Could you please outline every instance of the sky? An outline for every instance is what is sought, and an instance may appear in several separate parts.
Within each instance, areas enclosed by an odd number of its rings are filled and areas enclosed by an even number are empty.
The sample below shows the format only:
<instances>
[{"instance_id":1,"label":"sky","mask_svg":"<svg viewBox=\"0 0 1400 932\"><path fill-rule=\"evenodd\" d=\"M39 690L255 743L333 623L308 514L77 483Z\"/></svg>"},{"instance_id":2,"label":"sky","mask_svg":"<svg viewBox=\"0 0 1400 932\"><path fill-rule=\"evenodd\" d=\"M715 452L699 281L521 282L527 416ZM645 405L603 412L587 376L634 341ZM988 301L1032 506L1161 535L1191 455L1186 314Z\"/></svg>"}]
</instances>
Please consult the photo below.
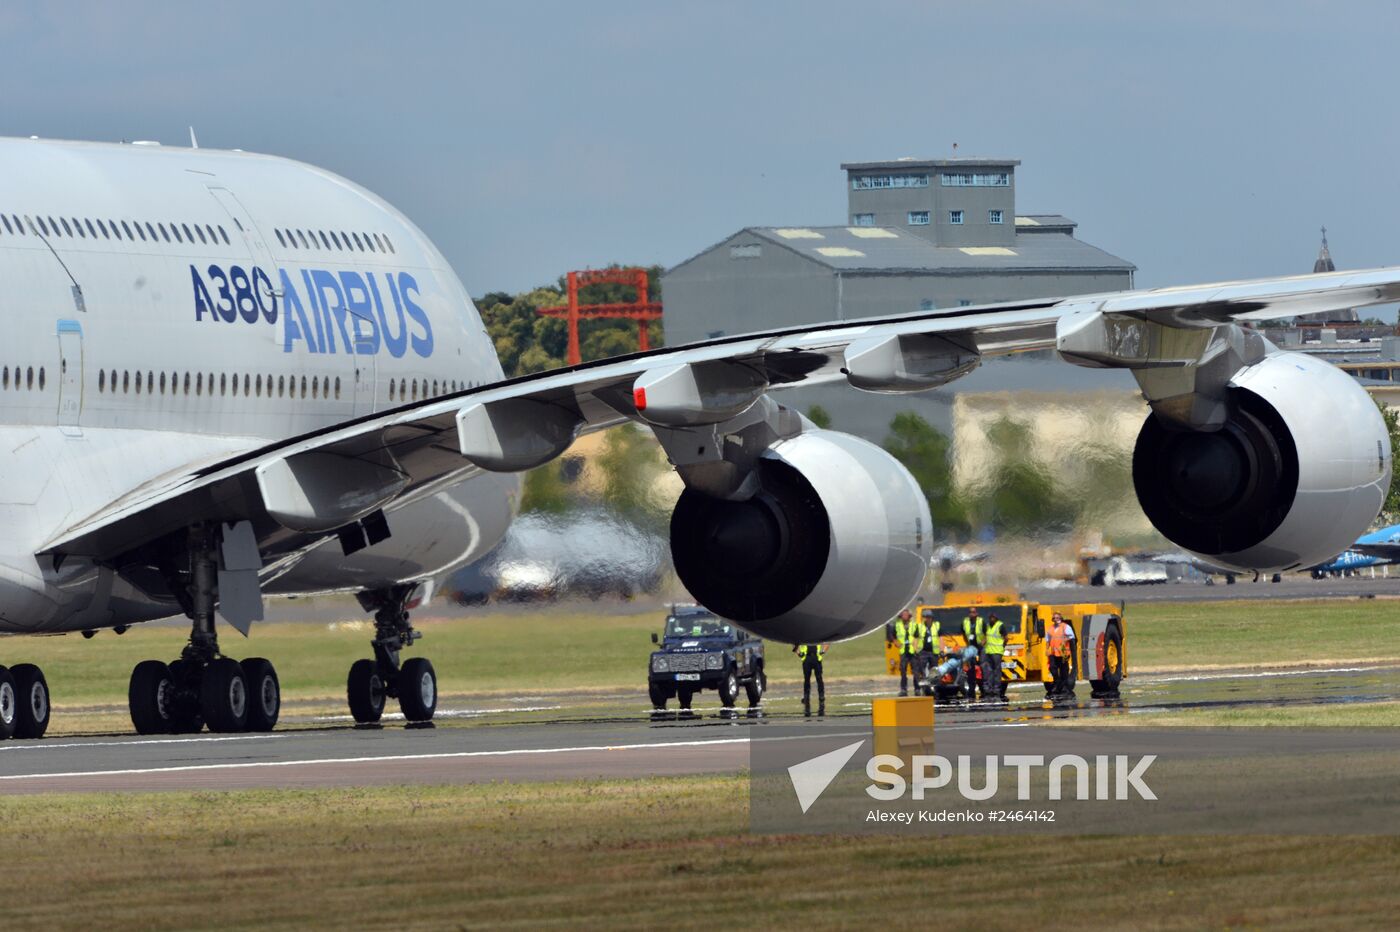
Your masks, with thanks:
<instances>
[{"instance_id":1,"label":"sky","mask_svg":"<svg viewBox=\"0 0 1400 932\"><path fill-rule=\"evenodd\" d=\"M1394 212L1400 205L1400 126L1395 99L1400 3L1294 1L1148 4L1112 2L760 2L321 2L124 3L9 2L0 7L0 135L187 143L190 124L202 145L274 153L321 165L378 192L414 220L442 250L472 294L526 290L570 270L618 263L674 265L748 225L840 224L846 219L842 161L959 155L1018 158L1018 213L1064 213L1078 222L1080 238L1136 263L1141 287L1310 271L1324 223L1339 269L1400 263Z\"/></svg>"}]
</instances>

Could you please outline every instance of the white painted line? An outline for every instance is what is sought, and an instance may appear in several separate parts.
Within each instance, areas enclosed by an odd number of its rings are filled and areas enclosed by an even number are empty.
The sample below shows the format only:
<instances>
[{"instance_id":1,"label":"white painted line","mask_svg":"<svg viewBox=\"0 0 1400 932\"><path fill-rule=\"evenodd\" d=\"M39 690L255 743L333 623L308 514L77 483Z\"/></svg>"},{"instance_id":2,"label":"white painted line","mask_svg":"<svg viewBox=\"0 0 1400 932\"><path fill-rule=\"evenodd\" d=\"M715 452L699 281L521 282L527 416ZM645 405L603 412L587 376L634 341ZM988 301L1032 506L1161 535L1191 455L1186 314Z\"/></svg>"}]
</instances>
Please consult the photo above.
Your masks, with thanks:
<instances>
[{"instance_id":1,"label":"white painted line","mask_svg":"<svg viewBox=\"0 0 1400 932\"><path fill-rule=\"evenodd\" d=\"M515 712L532 712L557 710L565 708L561 705L508 707L485 709L470 709L450 710L438 709L435 713L434 718L468 718L491 714ZM316 716L312 721L325 722L344 722L353 721L353 715L339 715ZM381 720L396 721L404 720L405 716L402 712L384 714Z\"/></svg>"},{"instance_id":2,"label":"white painted line","mask_svg":"<svg viewBox=\"0 0 1400 932\"><path fill-rule=\"evenodd\" d=\"M115 741L99 741L56 743L40 741L30 742L6 742L0 745L0 752L70 749L116 746L137 746L240 741L277 739L291 737L289 732L240 735L224 735L182 738L150 739L134 735L130 739Z\"/></svg>"},{"instance_id":3,"label":"white painted line","mask_svg":"<svg viewBox=\"0 0 1400 932\"><path fill-rule=\"evenodd\" d=\"M1358 667L1242 672L1207 674L1197 674L1174 676L1160 676L1144 675L1136 681L1140 684L1207 681L1235 679L1254 679L1274 677L1305 676L1314 676L1327 674L1361 672L1378 668Z\"/></svg>"},{"instance_id":4,"label":"white painted line","mask_svg":"<svg viewBox=\"0 0 1400 932\"><path fill-rule=\"evenodd\" d=\"M0 781L135 775L269 767L289 767L328 764L342 765L364 763L540 755L600 751L621 751L649 749L729 745L751 742L749 737L723 739L532 749L514 749L491 751L450 752L341 758L306 759L286 761L240 762L110 770L0 775ZM816 734L752 739L761 741L807 740ZM847 733L823 733L823 737L844 737L869 734L863 731Z\"/></svg>"}]
</instances>

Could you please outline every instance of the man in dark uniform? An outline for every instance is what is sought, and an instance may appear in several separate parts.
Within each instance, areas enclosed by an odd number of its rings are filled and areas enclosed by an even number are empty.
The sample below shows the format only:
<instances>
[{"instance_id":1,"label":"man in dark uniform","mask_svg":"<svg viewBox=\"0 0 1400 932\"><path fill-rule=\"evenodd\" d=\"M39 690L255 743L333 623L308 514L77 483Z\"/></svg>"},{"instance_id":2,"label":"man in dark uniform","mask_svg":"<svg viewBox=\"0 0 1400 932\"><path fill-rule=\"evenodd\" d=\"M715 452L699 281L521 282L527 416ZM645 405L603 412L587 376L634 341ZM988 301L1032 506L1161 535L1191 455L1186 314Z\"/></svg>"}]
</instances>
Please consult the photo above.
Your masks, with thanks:
<instances>
[{"instance_id":1,"label":"man in dark uniform","mask_svg":"<svg viewBox=\"0 0 1400 932\"><path fill-rule=\"evenodd\" d=\"M823 671L824 656L829 646L825 644L807 644L793 647L802 662L804 682L803 700L804 716L811 717L810 699L812 678L815 674L819 702L818 715L825 716L825 701Z\"/></svg>"}]
</instances>

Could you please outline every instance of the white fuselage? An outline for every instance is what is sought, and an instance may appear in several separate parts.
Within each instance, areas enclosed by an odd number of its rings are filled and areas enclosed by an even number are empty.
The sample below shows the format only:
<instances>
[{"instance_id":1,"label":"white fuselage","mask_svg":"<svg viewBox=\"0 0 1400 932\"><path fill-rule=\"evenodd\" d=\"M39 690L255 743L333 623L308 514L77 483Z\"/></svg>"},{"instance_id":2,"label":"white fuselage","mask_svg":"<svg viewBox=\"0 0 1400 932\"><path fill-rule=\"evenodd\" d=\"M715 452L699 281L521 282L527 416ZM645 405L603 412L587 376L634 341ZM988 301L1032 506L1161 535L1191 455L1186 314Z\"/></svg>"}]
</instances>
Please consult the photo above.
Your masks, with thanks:
<instances>
[{"instance_id":1,"label":"white fuselage","mask_svg":"<svg viewBox=\"0 0 1400 932\"><path fill-rule=\"evenodd\" d=\"M349 419L502 379L502 370L478 313L443 257L413 224L376 196L328 172L286 159L228 151L0 138L0 367L0 631L59 631L121 624L179 613L106 568L76 559L59 563L36 555L59 532L160 477ZM291 594L378 587L438 576L480 557L500 539L516 509L517 478L487 474L439 489L395 509L393 538L346 558L334 540L268 569L265 592Z\"/></svg>"}]
</instances>

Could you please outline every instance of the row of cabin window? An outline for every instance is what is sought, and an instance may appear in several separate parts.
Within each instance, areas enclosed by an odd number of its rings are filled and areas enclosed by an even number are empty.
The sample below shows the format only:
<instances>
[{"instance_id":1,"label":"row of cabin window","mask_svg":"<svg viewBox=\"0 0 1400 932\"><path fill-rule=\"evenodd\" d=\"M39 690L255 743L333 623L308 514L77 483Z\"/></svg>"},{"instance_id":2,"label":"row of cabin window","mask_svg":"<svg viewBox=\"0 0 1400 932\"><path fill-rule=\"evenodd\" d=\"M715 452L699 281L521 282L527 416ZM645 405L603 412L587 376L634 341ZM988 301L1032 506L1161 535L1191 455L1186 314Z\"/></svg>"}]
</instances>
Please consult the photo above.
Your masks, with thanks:
<instances>
[{"instance_id":1,"label":"row of cabin window","mask_svg":"<svg viewBox=\"0 0 1400 932\"><path fill-rule=\"evenodd\" d=\"M462 391L469 387L467 383L454 380L432 381L425 379L420 383L418 379L408 380L401 378L396 382L391 378L389 382L389 401L409 402L436 397L440 394Z\"/></svg>"},{"instance_id":2,"label":"row of cabin window","mask_svg":"<svg viewBox=\"0 0 1400 932\"><path fill-rule=\"evenodd\" d=\"M142 394L143 390L148 394L166 394L215 394L215 375L200 373L170 373L168 382L166 372L156 373L148 371L144 374L127 370L98 370L98 392ZM303 375L300 379L300 397L320 398L341 398L340 378L320 377L308 378ZM264 379L262 375L243 374L241 393L246 396L262 396L264 392ZM240 395L240 380L237 374L230 378L226 373L217 376L218 395ZM297 377L278 376L276 380L276 395L280 397L297 397ZM266 397L274 397L274 378L269 374L266 378Z\"/></svg>"},{"instance_id":3,"label":"row of cabin window","mask_svg":"<svg viewBox=\"0 0 1400 932\"><path fill-rule=\"evenodd\" d=\"M34 389L36 385L36 369L32 366L22 369L17 365L13 370L13 384L10 367L6 366L0 371L0 386L4 389ZM38 367L37 372L37 387L40 391L44 389L46 379L44 367Z\"/></svg>"},{"instance_id":4,"label":"row of cabin window","mask_svg":"<svg viewBox=\"0 0 1400 932\"><path fill-rule=\"evenodd\" d=\"M0 214L0 224L10 235L22 235L36 231L44 236L67 236L71 238L114 239L121 240L189 243L230 245L229 236L222 226L170 222L168 226L160 222L98 220L58 217L36 217Z\"/></svg>"},{"instance_id":5,"label":"row of cabin window","mask_svg":"<svg viewBox=\"0 0 1400 932\"><path fill-rule=\"evenodd\" d=\"M0 224L9 235L23 235L36 230L44 236L66 236L72 238L98 238L137 241L191 243L232 245L223 225L178 223L149 222L82 219L61 217L26 216L0 214ZM386 234L290 230L275 230L279 242L285 247L311 249L318 248L317 237L319 232L320 246L326 249L396 253L395 248Z\"/></svg>"},{"instance_id":6,"label":"row of cabin window","mask_svg":"<svg viewBox=\"0 0 1400 932\"><path fill-rule=\"evenodd\" d=\"M180 393L190 395L215 394L215 376L210 372L206 378L204 373L171 373L168 381L164 371L158 374L148 371L145 375L145 393L150 394ZM466 387L464 382L398 379L389 381L389 400L417 401L420 396L425 399L439 395L439 385L445 391L458 391ZM142 393L142 374L137 371L133 380L131 371L99 370L98 392ZM341 378L300 376L300 398L341 398ZM242 377L242 395L262 397L264 393L264 377L245 373ZM276 397L297 397L298 377L277 376L275 384ZM239 377L219 374L218 395L240 395ZM274 397L274 377L268 375L265 383L267 397ZM0 377L8 388L9 371L7 366ZM39 389L44 387L44 369L39 370ZM15 386L20 388L20 369L15 369ZM31 388L33 383L34 372L32 366L27 373Z\"/></svg>"},{"instance_id":7,"label":"row of cabin window","mask_svg":"<svg viewBox=\"0 0 1400 932\"><path fill-rule=\"evenodd\" d=\"M386 253L397 253L387 234L349 233L323 230L275 229L275 233L279 242L283 247L307 249L323 248L328 251L333 248L343 251L366 251Z\"/></svg>"}]
</instances>

